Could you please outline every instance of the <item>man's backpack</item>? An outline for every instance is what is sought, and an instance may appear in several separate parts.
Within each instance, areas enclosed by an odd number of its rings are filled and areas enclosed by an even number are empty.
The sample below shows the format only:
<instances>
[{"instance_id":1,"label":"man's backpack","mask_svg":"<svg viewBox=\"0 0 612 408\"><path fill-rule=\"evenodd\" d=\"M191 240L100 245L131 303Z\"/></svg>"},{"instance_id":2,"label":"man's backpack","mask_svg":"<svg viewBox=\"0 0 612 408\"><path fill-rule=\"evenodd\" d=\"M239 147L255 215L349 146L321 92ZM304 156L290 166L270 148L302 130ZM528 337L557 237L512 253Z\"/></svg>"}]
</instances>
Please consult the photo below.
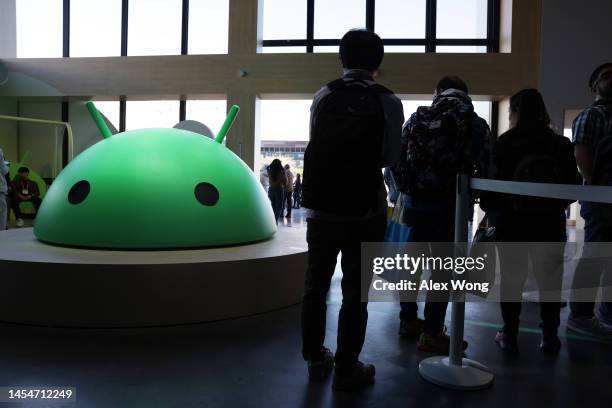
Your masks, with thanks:
<instances>
[{"instance_id":1,"label":"man's backpack","mask_svg":"<svg viewBox=\"0 0 612 408\"><path fill-rule=\"evenodd\" d=\"M601 139L597 144L594 155L592 178L592 185L612 186L612 133L610 133ZM602 203L592 203L592 209L594 217L605 226L612 227L612 204ZM608 109L612 112L612 105L606 101L601 101L602 105L604 103L608 104ZM612 132L612 124L610 122L608 131Z\"/></svg>"},{"instance_id":2,"label":"man's backpack","mask_svg":"<svg viewBox=\"0 0 612 408\"><path fill-rule=\"evenodd\" d=\"M302 205L307 208L333 214L356 217L363 216L377 209L382 183L382 152L385 128L385 117L380 94L392 92L378 84L370 85L364 81L355 79L349 80L338 79L327 85L331 92L320 101L312 114L314 119L312 123L311 138L304 155L304 164ZM347 201L348 196L355 198Z\"/></svg>"},{"instance_id":3,"label":"man's backpack","mask_svg":"<svg viewBox=\"0 0 612 408\"><path fill-rule=\"evenodd\" d=\"M402 150L398 167L394 172L399 187L402 192L414 195L431 195L446 194L454 191L456 176L459 173L471 174L473 166L472 141L470 126L476 115L472 110L461 110L460 102L455 98L444 98L430 107L418 107L410 129L406 129L407 133L407 141L406 148Z\"/></svg>"}]
</instances>

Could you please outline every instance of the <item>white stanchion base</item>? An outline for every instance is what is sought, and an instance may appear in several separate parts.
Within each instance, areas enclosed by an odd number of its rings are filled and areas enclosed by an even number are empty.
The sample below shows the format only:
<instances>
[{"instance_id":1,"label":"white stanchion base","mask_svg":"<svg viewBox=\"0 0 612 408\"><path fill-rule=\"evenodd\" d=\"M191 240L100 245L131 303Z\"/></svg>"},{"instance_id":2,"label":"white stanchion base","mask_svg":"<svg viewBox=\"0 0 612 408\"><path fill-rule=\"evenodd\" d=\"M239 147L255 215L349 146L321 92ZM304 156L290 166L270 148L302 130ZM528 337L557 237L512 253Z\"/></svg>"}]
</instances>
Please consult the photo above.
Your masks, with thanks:
<instances>
[{"instance_id":1,"label":"white stanchion base","mask_svg":"<svg viewBox=\"0 0 612 408\"><path fill-rule=\"evenodd\" d=\"M443 387L458 390L477 390L486 388L490 386L494 380L494 376L487 367L477 362L464 358L461 365L451 365L449 357L443 356L436 356L422 360L419 365L419 372L422 377L428 381Z\"/></svg>"}]
</instances>

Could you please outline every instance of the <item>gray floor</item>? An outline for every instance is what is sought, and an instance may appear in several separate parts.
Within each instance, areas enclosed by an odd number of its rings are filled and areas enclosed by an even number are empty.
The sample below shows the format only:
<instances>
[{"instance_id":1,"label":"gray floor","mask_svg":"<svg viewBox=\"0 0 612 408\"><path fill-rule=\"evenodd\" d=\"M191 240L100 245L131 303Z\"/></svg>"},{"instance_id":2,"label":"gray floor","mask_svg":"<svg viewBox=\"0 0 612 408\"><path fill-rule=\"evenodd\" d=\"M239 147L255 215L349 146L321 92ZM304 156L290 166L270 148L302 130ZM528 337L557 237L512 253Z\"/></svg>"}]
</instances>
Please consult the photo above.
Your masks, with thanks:
<instances>
[{"instance_id":1,"label":"gray floor","mask_svg":"<svg viewBox=\"0 0 612 408\"><path fill-rule=\"evenodd\" d=\"M299 306L250 317L206 324L167 328L128 330L74 330L0 325L0 386L68 385L77 387L77 403L64 405L68 407L315 407L323 406L370 407L540 407L609 406L612 399L610 384L612 342L598 341L562 332L563 349L557 358L539 353L538 306L529 302L524 306L519 355L507 355L499 351L492 339L500 321L498 307L494 304L467 304L466 339L470 343L467 353L469 357L489 366L496 375L494 386L487 390L467 393L442 389L421 379L417 371L418 362L428 355L417 351L414 344L397 338L399 306L388 303L371 303L367 339L361 359L377 364L376 385L357 395L331 392L330 383L310 385L306 379L306 368L300 356ZM329 299L327 345L334 348L339 300L339 276L337 272ZM292 227L301 227L302 213L295 213ZM46 406L11 403L5 407ZM567 317L564 308L562 321Z\"/></svg>"}]
</instances>

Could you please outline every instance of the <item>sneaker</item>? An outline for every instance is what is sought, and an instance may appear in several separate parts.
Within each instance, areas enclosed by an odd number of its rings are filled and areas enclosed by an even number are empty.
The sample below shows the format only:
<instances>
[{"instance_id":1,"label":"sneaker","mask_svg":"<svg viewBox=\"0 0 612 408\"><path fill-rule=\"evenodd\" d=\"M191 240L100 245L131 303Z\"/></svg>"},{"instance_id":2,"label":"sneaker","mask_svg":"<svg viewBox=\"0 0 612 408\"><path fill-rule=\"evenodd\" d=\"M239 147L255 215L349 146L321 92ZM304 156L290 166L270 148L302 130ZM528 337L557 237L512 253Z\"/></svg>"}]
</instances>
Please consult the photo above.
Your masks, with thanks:
<instances>
[{"instance_id":1,"label":"sneaker","mask_svg":"<svg viewBox=\"0 0 612 408\"><path fill-rule=\"evenodd\" d=\"M570 316L567 322L567 329L581 334L591 336L608 338L612 337L612 328L607 327L601 323L599 319L594 316L590 318Z\"/></svg>"},{"instance_id":2,"label":"sneaker","mask_svg":"<svg viewBox=\"0 0 612 408\"><path fill-rule=\"evenodd\" d=\"M24 222L23 219L19 218L16 221L16 226L18 227L22 227L24 226Z\"/></svg>"},{"instance_id":3,"label":"sneaker","mask_svg":"<svg viewBox=\"0 0 612 408\"><path fill-rule=\"evenodd\" d=\"M417 343L417 348L422 351L427 352L432 352L438 354L444 355L448 355L450 350L450 337L446 333L442 332L435 336L424 333L421 334ZM463 341L463 350L467 349L468 345L467 341Z\"/></svg>"},{"instance_id":4,"label":"sneaker","mask_svg":"<svg viewBox=\"0 0 612 408\"><path fill-rule=\"evenodd\" d=\"M561 342L556 334L555 336L543 336L540 345L540 350L545 353L554 355L558 354L562 346Z\"/></svg>"},{"instance_id":5,"label":"sneaker","mask_svg":"<svg viewBox=\"0 0 612 408\"><path fill-rule=\"evenodd\" d=\"M518 348L517 337L516 335L510 335L502 331L498 331L495 337L495 341L502 350L510 352L518 352Z\"/></svg>"},{"instance_id":6,"label":"sneaker","mask_svg":"<svg viewBox=\"0 0 612 408\"><path fill-rule=\"evenodd\" d=\"M314 360L308 361L308 366L309 380L311 381L318 382L325 381L332 369L334 364L334 357L332 352L328 349L324 347L323 356L321 360Z\"/></svg>"},{"instance_id":7,"label":"sneaker","mask_svg":"<svg viewBox=\"0 0 612 408\"><path fill-rule=\"evenodd\" d=\"M374 383L375 369L374 365L370 364L365 364L361 362L358 362L356 367L350 373L344 374L340 374L336 371L333 378L332 389L336 391L357 391L373 384Z\"/></svg>"},{"instance_id":8,"label":"sneaker","mask_svg":"<svg viewBox=\"0 0 612 408\"><path fill-rule=\"evenodd\" d=\"M417 318L409 320L405 319L400 319L400 327L398 333L400 337L410 339L414 339L414 340L418 339L422 332L423 324L424 324L424 320Z\"/></svg>"}]
</instances>

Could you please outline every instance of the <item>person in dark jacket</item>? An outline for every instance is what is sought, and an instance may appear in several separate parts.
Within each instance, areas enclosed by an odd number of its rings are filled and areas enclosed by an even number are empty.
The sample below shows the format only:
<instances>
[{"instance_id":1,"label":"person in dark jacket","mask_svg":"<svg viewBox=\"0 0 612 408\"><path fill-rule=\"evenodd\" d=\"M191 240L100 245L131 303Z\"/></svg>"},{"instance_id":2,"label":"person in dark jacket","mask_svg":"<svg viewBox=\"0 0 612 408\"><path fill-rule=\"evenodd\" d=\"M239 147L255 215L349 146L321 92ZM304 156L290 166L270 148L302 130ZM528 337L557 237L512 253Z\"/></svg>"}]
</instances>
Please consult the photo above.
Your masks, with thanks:
<instances>
[{"instance_id":1,"label":"person in dark jacket","mask_svg":"<svg viewBox=\"0 0 612 408\"><path fill-rule=\"evenodd\" d=\"M532 260L533 269L540 293L542 339L540 347L543 352L557 353L561 346L557 333L560 317L564 243L567 239L565 209L569 203L565 201L490 193L483 195L481 205L487 212L496 228L501 272L501 310L504 323L503 329L497 333L495 340L502 350L518 351L517 339L522 293L528 270L528 256ZM549 167L554 167L562 183L578 184L580 179L571 141L566 137L556 134L550 127L550 120L541 94L536 89L525 89L512 96L510 103L510 121L511 129L500 136L494 148L493 158L496 169L496 179L515 181L530 166L542 165L543 161L549 160ZM558 244L522 245L518 243L526 241ZM542 177L542 171L534 177ZM525 181L543 181L534 179Z\"/></svg>"}]
</instances>

